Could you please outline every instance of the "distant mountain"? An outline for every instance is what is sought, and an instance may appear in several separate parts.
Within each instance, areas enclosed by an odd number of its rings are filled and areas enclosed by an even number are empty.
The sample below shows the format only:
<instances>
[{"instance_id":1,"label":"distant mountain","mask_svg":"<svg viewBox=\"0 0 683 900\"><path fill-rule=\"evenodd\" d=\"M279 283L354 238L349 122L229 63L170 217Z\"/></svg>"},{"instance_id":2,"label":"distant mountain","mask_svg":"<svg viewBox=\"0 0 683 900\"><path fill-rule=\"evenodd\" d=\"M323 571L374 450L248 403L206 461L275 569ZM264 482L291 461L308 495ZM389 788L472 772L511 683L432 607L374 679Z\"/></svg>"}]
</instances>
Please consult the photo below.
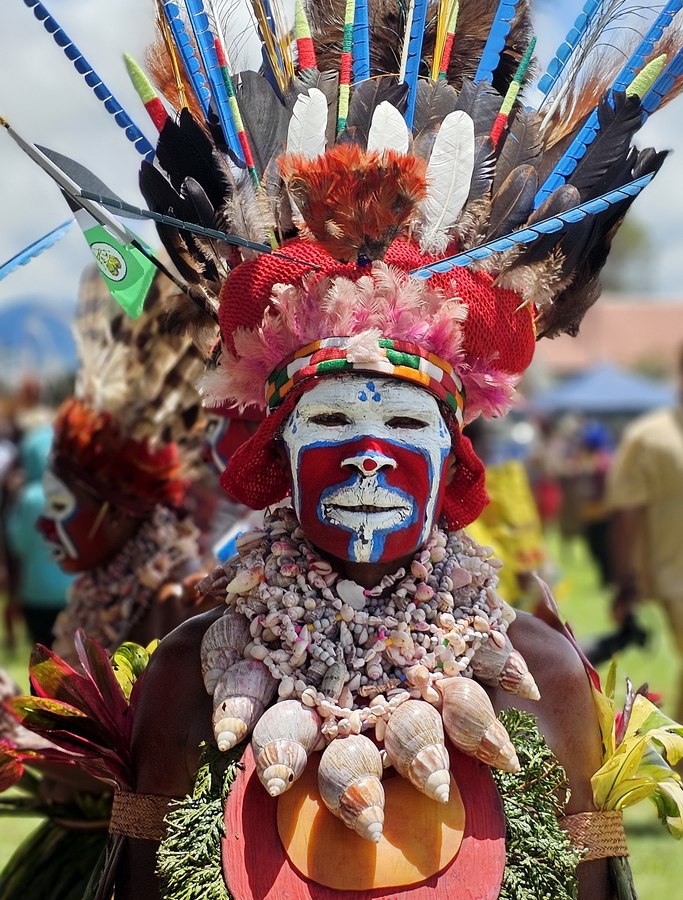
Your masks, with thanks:
<instances>
[{"instance_id":1,"label":"distant mountain","mask_svg":"<svg viewBox=\"0 0 683 900\"><path fill-rule=\"evenodd\" d=\"M41 298L25 295L9 305L0 308L0 379L11 382L27 371L44 376L72 370L76 364L76 352L71 330L72 307L65 306L63 312L47 305Z\"/></svg>"}]
</instances>

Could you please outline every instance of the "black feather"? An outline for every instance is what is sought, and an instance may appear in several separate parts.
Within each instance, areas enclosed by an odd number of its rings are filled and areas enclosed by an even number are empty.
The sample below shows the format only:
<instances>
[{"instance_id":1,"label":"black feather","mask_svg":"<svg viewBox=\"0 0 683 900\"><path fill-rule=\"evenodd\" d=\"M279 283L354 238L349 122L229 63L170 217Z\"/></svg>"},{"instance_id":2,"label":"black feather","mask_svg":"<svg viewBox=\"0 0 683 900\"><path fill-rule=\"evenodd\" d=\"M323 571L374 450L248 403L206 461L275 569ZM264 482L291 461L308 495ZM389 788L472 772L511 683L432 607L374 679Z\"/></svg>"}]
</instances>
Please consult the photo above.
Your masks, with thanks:
<instances>
[{"instance_id":1,"label":"black feather","mask_svg":"<svg viewBox=\"0 0 683 900\"><path fill-rule=\"evenodd\" d=\"M616 92L611 95L611 101L605 96L598 105L599 132L567 181L577 187L584 199L597 187L603 190L603 178L612 165L628 156L632 136L642 125L643 116L639 98L635 96L628 97L622 92Z\"/></svg>"},{"instance_id":2,"label":"black feather","mask_svg":"<svg viewBox=\"0 0 683 900\"><path fill-rule=\"evenodd\" d=\"M464 79L455 110L465 111L474 120L475 137L484 134L490 134L493 123L499 111L502 101L501 97L496 90L486 83L475 84L468 79Z\"/></svg>"},{"instance_id":3,"label":"black feather","mask_svg":"<svg viewBox=\"0 0 683 900\"><path fill-rule=\"evenodd\" d=\"M227 165L215 148L210 139L185 107L180 113L178 123L169 117L161 131L157 147L157 159L162 168L167 172L172 185L179 191L185 178L189 176L194 178L202 185L214 208L218 208L233 192L234 180Z\"/></svg>"},{"instance_id":4,"label":"black feather","mask_svg":"<svg viewBox=\"0 0 683 900\"><path fill-rule=\"evenodd\" d=\"M395 76L389 75L384 75L361 83L353 92L350 102L346 128L354 134L354 141L364 147L366 146L374 112L378 105L386 100L403 113L405 110L408 88L406 83L399 84Z\"/></svg>"},{"instance_id":5,"label":"black feather","mask_svg":"<svg viewBox=\"0 0 683 900\"><path fill-rule=\"evenodd\" d=\"M527 165L522 165L513 170L492 199L490 215L486 238L491 240L515 230L527 220L533 208L533 203L538 187L538 176L533 166Z\"/></svg>"},{"instance_id":6,"label":"black feather","mask_svg":"<svg viewBox=\"0 0 683 900\"><path fill-rule=\"evenodd\" d=\"M246 71L240 74L235 85L235 93L251 148L257 172L261 176L274 156L280 153L286 142L288 124L290 116L266 79L256 72Z\"/></svg>"},{"instance_id":7,"label":"black feather","mask_svg":"<svg viewBox=\"0 0 683 900\"><path fill-rule=\"evenodd\" d=\"M441 123L449 113L456 110L458 99L458 95L455 89L444 81L429 81L422 80L418 81L413 129L414 135L419 136L421 132L437 123Z\"/></svg>"},{"instance_id":8,"label":"black feather","mask_svg":"<svg viewBox=\"0 0 683 900\"><path fill-rule=\"evenodd\" d=\"M493 189L497 190L512 171L520 165L528 164L536 167L542 153L542 140L540 136L540 121L537 113L533 110L519 109L515 116L501 150L494 175Z\"/></svg>"},{"instance_id":9,"label":"black feather","mask_svg":"<svg viewBox=\"0 0 683 900\"><path fill-rule=\"evenodd\" d=\"M475 155L473 172L468 202L479 200L488 195L491 191L496 163L496 155L492 139L487 135L482 134L475 139Z\"/></svg>"},{"instance_id":10,"label":"black feather","mask_svg":"<svg viewBox=\"0 0 683 900\"><path fill-rule=\"evenodd\" d=\"M176 228L157 222L157 231L164 247L178 270L185 279L194 284L206 279L215 280L216 276L215 267L211 271L211 265L207 255L190 232L181 232ZM139 182L141 192L151 210L189 221L194 218L194 211L191 204L179 194L159 170L147 161L143 161L140 172ZM212 278L207 275L207 265Z\"/></svg>"}]
</instances>

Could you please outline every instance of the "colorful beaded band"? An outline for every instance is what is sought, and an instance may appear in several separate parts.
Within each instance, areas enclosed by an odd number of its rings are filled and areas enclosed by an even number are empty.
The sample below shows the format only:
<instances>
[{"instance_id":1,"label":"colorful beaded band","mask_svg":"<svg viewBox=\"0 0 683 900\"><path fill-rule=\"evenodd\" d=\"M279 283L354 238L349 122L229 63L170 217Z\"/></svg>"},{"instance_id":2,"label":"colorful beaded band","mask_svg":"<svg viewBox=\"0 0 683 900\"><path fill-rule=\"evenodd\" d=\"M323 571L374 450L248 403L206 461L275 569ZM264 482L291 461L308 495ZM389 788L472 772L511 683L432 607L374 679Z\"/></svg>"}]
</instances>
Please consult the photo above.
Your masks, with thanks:
<instances>
[{"instance_id":1,"label":"colorful beaded band","mask_svg":"<svg viewBox=\"0 0 683 900\"><path fill-rule=\"evenodd\" d=\"M269 376L266 388L266 399L269 412L274 411L294 387L301 381L309 377L350 372L373 373L402 379L422 386L448 405L454 414L458 424L461 428L464 421L464 391L462 383L449 363L413 343L398 340L378 339L376 358L369 359L365 353L362 360L349 360L346 355L351 345L357 344L357 338L335 337L314 342L297 351Z\"/></svg>"}]
</instances>

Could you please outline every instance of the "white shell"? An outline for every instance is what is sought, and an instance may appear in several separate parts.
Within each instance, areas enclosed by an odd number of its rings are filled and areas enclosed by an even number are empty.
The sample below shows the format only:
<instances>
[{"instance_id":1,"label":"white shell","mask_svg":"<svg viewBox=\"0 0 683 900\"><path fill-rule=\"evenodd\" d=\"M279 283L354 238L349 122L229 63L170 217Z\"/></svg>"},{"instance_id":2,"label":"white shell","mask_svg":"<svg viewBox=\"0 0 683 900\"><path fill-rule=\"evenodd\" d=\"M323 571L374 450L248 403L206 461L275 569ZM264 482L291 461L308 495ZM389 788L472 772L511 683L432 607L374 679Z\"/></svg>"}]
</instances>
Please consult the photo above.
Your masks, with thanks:
<instances>
[{"instance_id":1,"label":"white shell","mask_svg":"<svg viewBox=\"0 0 683 900\"><path fill-rule=\"evenodd\" d=\"M384 792L381 782L383 767L380 752L370 739L362 735L350 735L333 740L322 754L318 774L319 790L324 803L332 813L366 839L377 843L381 838L384 819Z\"/></svg>"},{"instance_id":2,"label":"white shell","mask_svg":"<svg viewBox=\"0 0 683 900\"><path fill-rule=\"evenodd\" d=\"M442 716L445 729L451 741L463 752L479 759L487 764L506 771L518 772L520 768L518 758L504 726L496 717L492 704L483 688L471 679L460 677L440 679L435 685L443 697Z\"/></svg>"},{"instance_id":3,"label":"white shell","mask_svg":"<svg viewBox=\"0 0 683 900\"><path fill-rule=\"evenodd\" d=\"M367 601L364 588L353 581L344 579L337 582L336 587L336 592L338 596L342 601L353 609L359 611L365 608Z\"/></svg>"},{"instance_id":4,"label":"white shell","mask_svg":"<svg viewBox=\"0 0 683 900\"><path fill-rule=\"evenodd\" d=\"M444 741L444 731L440 715L433 706L421 700L409 700L398 707L389 718L384 737L385 749L392 764L399 774L410 781L417 789L441 803L448 803L450 791L450 760Z\"/></svg>"},{"instance_id":5,"label":"white shell","mask_svg":"<svg viewBox=\"0 0 683 900\"><path fill-rule=\"evenodd\" d=\"M322 722L319 715L312 709L295 700L287 700L270 707L256 723L252 737L252 746L258 777L271 796L277 796L287 790L304 771L308 758L320 739Z\"/></svg>"},{"instance_id":6,"label":"white shell","mask_svg":"<svg viewBox=\"0 0 683 900\"><path fill-rule=\"evenodd\" d=\"M213 623L207 630L203 638L201 646L201 656L202 676L207 692L212 695L216 685L223 673L242 658L244 649L250 638L249 623L245 616L233 611L229 611Z\"/></svg>"},{"instance_id":7,"label":"white shell","mask_svg":"<svg viewBox=\"0 0 683 900\"><path fill-rule=\"evenodd\" d=\"M219 750L228 751L247 736L276 693L277 683L263 663L256 660L241 660L225 672L218 682L214 694L213 728Z\"/></svg>"}]
</instances>

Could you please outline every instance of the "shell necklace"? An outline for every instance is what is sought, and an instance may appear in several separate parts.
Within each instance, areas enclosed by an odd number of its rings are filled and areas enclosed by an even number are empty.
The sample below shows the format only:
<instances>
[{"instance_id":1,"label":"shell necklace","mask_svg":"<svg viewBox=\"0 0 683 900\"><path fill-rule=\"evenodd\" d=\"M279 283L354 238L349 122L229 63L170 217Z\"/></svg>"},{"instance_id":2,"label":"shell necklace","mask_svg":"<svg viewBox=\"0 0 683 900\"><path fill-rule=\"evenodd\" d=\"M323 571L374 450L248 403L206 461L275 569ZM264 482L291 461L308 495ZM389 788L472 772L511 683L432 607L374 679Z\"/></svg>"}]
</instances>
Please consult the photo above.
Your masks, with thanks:
<instances>
[{"instance_id":1,"label":"shell necklace","mask_svg":"<svg viewBox=\"0 0 683 900\"><path fill-rule=\"evenodd\" d=\"M198 558L199 531L189 518L181 519L168 507L156 506L152 515L109 563L80 575L70 587L68 605L58 616L54 627L55 641L53 646L54 652L66 659L75 659L74 636L77 629L82 628L93 638L110 650L116 649L127 637L149 608L159 587L168 580L174 570L187 561Z\"/></svg>"},{"instance_id":2,"label":"shell necklace","mask_svg":"<svg viewBox=\"0 0 683 900\"><path fill-rule=\"evenodd\" d=\"M207 632L202 648L202 669L207 689L211 694L224 671L240 657L261 661L278 683L278 699L297 698L324 717L323 732L330 738L375 727L381 740L382 724L396 707L411 697L437 704L441 700L434 683L447 676L473 677L526 697L539 695L522 657L513 648L505 632L516 614L496 592L500 562L462 532L448 533L436 526L423 548L416 553L408 571L402 568L370 590L341 577L306 538L292 508L283 507L266 514L263 527L238 537L238 557L214 573L201 587L225 585L228 614L240 613L250 624L236 656L229 656L227 643L235 644L236 622L217 620Z\"/></svg>"}]
</instances>

